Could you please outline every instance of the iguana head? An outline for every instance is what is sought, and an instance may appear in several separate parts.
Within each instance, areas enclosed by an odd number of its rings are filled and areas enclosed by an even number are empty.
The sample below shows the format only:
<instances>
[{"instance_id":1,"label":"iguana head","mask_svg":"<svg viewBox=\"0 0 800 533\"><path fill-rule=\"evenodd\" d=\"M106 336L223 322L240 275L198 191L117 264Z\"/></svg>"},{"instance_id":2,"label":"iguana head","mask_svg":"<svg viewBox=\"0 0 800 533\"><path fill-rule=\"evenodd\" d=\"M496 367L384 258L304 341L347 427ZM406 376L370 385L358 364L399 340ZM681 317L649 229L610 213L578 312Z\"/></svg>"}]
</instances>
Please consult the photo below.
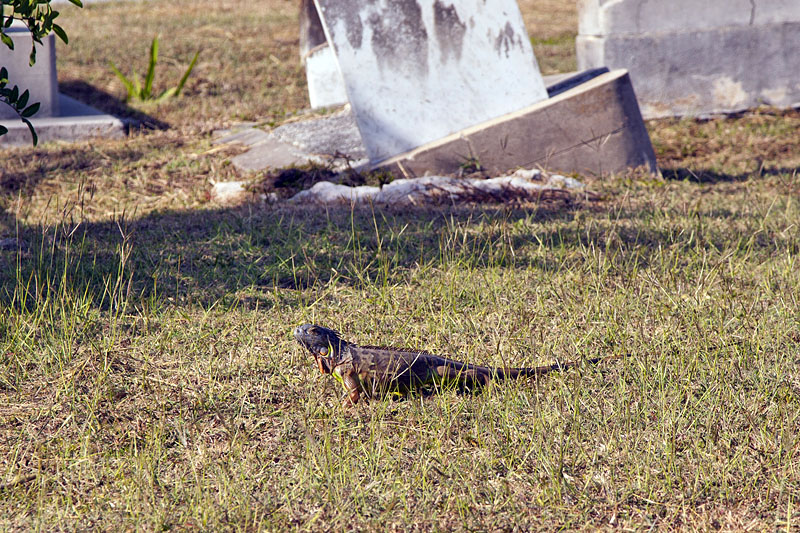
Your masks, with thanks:
<instances>
[{"instance_id":1,"label":"iguana head","mask_svg":"<svg viewBox=\"0 0 800 533\"><path fill-rule=\"evenodd\" d=\"M294 331L294 336L297 341L310 352L317 362L319 368L322 373L331 373L338 363L340 358L340 354L345 347L347 343L340 338L339 334L335 331L321 326L310 324L305 324L297 327Z\"/></svg>"}]
</instances>

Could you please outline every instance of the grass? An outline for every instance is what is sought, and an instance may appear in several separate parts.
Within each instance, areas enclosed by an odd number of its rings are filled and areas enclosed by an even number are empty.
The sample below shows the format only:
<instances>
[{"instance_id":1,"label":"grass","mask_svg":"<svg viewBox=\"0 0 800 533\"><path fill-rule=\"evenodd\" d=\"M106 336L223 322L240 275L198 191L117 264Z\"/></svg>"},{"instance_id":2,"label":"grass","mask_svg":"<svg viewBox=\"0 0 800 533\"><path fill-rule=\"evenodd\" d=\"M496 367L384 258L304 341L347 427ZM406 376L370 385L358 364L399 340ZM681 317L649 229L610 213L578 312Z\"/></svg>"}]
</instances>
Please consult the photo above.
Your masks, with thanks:
<instances>
[{"instance_id":1,"label":"grass","mask_svg":"<svg viewBox=\"0 0 800 533\"><path fill-rule=\"evenodd\" d=\"M6 150L0 156L0 238L17 237L24 248L0 251L0 529L224 530L326 529L650 529L795 530L800 522L800 304L799 112L766 110L711 121L657 121L648 125L666 180L635 174L586 179L598 199L408 211L308 209L253 204L224 208L208 201L209 180L236 179L227 152L210 147L208 131L237 120L274 121L303 107L302 79L296 75L297 92L259 85L296 68L292 40L293 3L224 4L199 2L103 4L85 8L92 25L64 11L72 46L59 56L61 75L117 95L100 100L171 128L137 133L127 140ZM361 343L412 346L488 364L526 365L609 354L630 354L617 362L549 376L541 381L502 384L477 395L445 394L402 401L377 401L342 411L338 386L320 374L290 337L294 325L318 321ZM110 55L127 65L143 60L151 35L162 24L162 55L174 53L176 73L201 40L220 32L219 41L207 42L185 96L168 103L126 108L106 66ZM239 51L262 58L253 65L220 60ZM558 40L567 22L540 37ZM235 79L230 91L201 92ZM135 24L113 25L129 9ZM180 42L168 43L179 27L189 27ZM243 37L240 44L222 39L225 31ZM539 16L523 3L527 22Z\"/></svg>"}]
</instances>

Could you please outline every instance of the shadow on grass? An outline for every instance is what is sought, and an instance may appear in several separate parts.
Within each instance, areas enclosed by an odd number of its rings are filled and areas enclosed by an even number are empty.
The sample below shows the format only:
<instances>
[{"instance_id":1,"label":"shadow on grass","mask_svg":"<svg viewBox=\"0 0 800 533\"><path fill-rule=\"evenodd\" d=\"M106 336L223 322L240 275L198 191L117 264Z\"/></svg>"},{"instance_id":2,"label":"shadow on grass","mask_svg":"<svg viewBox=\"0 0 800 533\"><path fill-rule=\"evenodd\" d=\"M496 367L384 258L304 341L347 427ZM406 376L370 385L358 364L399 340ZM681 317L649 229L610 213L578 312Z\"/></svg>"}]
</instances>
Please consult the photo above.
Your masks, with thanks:
<instances>
[{"instance_id":1,"label":"shadow on grass","mask_svg":"<svg viewBox=\"0 0 800 533\"><path fill-rule=\"evenodd\" d=\"M91 144L67 144L49 143L32 151L27 151L6 160L7 168L0 170L0 194L15 196L19 194L30 195L44 179L69 173L90 171L94 169L102 169L113 164L123 164L135 162L147 156L149 146L129 143L110 147L100 150L93 149Z\"/></svg>"},{"instance_id":2,"label":"shadow on grass","mask_svg":"<svg viewBox=\"0 0 800 533\"><path fill-rule=\"evenodd\" d=\"M28 291L28 305L62 291L87 294L94 306L105 307L121 296L138 301L154 297L208 304L227 298L246 299L251 292L296 290L318 287L332 281L358 287L408 281L408 271L419 265L440 268L453 264L466 268L522 266L515 257L516 250L539 245L535 237L522 231L509 234L509 225L571 220L575 202L558 201L513 208L497 206L489 207L394 210L300 208L255 206L202 211L157 213L133 220L119 219L110 222L62 224L56 227L30 226L18 228L23 249L0 251L0 301L10 304L15 292ZM541 263L540 268L557 268ZM3 214L8 224L9 213Z\"/></svg>"},{"instance_id":3,"label":"shadow on grass","mask_svg":"<svg viewBox=\"0 0 800 533\"><path fill-rule=\"evenodd\" d=\"M129 119L147 129L164 130L169 128L169 124L129 106L126 102L107 92L97 88L85 82L77 80L69 80L59 83L60 92L102 111L120 118Z\"/></svg>"},{"instance_id":4,"label":"shadow on grass","mask_svg":"<svg viewBox=\"0 0 800 533\"><path fill-rule=\"evenodd\" d=\"M362 289L410 283L422 272L431 270L502 268L534 269L554 273L595 261L601 252L611 268L627 273L663 260L665 245L678 259L690 253L744 246L726 233L727 223L718 224L689 239L697 220L690 215L685 218L686 229L674 224L649 223L648 211L618 211L610 218L607 205L561 199L530 204L414 209L355 209L256 205L200 211L153 213L137 219L123 219L94 223L64 223L56 227L31 226L18 228L25 249L0 251L0 302L17 305L23 292L30 307L59 294L82 294L90 306L105 308L119 301L142 302L153 298L206 305L221 301L264 306L275 305L277 293L284 304L310 297L306 289L320 288L332 282ZM746 246L767 251L776 244L770 236L762 235ZM720 216L727 218L739 216L732 212ZM577 221L576 209L584 212Z\"/></svg>"},{"instance_id":5,"label":"shadow on grass","mask_svg":"<svg viewBox=\"0 0 800 533\"><path fill-rule=\"evenodd\" d=\"M661 168L662 176L666 179L671 180L710 184L730 182L742 182L753 178L754 174L759 174L763 176L792 175L800 172L800 168L778 167L765 167L754 173L726 174L704 169L692 169L679 167L668 169Z\"/></svg>"}]
</instances>

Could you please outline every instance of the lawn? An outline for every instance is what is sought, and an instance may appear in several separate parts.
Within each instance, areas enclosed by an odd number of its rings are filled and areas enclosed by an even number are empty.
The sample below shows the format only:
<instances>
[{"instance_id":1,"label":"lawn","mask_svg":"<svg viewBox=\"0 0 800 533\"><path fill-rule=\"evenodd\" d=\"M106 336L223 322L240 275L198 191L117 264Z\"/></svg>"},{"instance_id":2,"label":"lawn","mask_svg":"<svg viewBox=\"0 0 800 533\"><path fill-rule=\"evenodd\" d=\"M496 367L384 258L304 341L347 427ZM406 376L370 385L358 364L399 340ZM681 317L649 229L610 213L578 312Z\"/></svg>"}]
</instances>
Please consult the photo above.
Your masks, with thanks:
<instances>
[{"instance_id":1,"label":"lawn","mask_svg":"<svg viewBox=\"0 0 800 533\"><path fill-rule=\"evenodd\" d=\"M61 18L72 42L59 50L59 76L64 90L147 125L124 140L6 149L0 153L0 238L18 237L21 248L0 250L0 530L342 530L651 529L798 530L800 512L800 112L767 109L707 121L667 120L647 123L664 179L639 173L583 178L594 194L553 201L404 210L303 208L253 203L221 207L209 199L210 181L241 179L228 161L236 149L211 146L211 132L239 121L278 124L306 106L303 74L298 64L295 1L183 0L94 4L81 11L66 6ZM341 390L292 339L291 331L305 321L336 328L350 341L421 348L482 364L524 366L618 354L621 359L528 381L497 384L478 394L445 393L340 407ZM571 1L521 3L543 71L570 69L576 21ZM198 48L201 57L182 97L162 104L129 104L107 63L143 70L150 39L160 32L162 57L155 88L175 83Z\"/></svg>"}]
</instances>

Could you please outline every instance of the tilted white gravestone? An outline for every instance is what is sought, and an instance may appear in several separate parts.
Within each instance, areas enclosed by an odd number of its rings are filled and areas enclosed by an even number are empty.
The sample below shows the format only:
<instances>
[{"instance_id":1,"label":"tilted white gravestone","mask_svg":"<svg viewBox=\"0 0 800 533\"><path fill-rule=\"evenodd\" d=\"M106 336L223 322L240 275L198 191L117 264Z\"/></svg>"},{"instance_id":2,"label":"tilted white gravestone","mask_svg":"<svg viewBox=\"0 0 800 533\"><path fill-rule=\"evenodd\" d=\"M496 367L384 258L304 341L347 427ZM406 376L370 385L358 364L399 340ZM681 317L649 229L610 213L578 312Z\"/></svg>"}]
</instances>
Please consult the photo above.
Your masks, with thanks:
<instances>
[{"instance_id":1,"label":"tilted white gravestone","mask_svg":"<svg viewBox=\"0 0 800 533\"><path fill-rule=\"evenodd\" d=\"M355 117L371 162L378 162L489 119L495 118L546 99L547 95L516 0L459 0L453 3L441 0L314 0L321 17L327 40L333 47Z\"/></svg>"}]
</instances>

